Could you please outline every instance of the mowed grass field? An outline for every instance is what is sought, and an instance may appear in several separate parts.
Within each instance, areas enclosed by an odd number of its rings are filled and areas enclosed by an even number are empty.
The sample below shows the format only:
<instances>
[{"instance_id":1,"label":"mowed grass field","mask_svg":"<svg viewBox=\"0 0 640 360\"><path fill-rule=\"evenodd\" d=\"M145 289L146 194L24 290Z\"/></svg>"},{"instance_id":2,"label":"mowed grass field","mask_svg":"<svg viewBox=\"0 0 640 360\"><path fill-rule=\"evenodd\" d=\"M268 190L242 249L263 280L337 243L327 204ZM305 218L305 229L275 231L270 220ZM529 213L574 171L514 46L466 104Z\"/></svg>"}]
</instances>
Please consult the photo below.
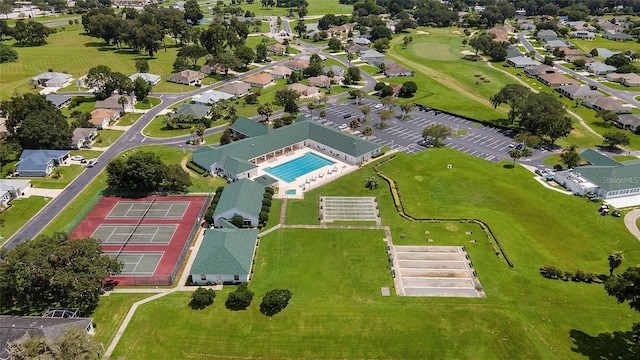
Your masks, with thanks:
<instances>
[{"instance_id":1,"label":"mowed grass field","mask_svg":"<svg viewBox=\"0 0 640 360\"><path fill-rule=\"evenodd\" d=\"M416 76L384 79L385 82L400 83L410 80L415 81L418 86L418 91L415 96L405 101L415 102L441 109L457 114L480 120L499 122L506 118L506 112L502 109L494 109L489 100L491 96L495 94L505 85L516 81L507 75L491 67L484 62L475 62L464 60L461 51L472 51L470 47L461 45L464 35L456 34L451 29L419 28L424 34L419 34L415 31L395 37L391 44L391 49L385 54L390 58L414 71ZM402 42L404 35L413 37L412 43L404 49ZM475 75L480 75L488 78L489 82L482 81Z\"/></svg>"},{"instance_id":2,"label":"mowed grass field","mask_svg":"<svg viewBox=\"0 0 640 360\"><path fill-rule=\"evenodd\" d=\"M287 223L315 223L319 195L377 196L383 223L391 227L393 237L398 243L426 245L425 237L434 238L433 245L466 245L487 295L484 299L387 297L380 296L380 286L393 286L381 230L303 229L281 229L260 238L254 277L250 287L256 294L249 310L240 312L227 311L223 304L232 286L220 291L214 305L202 311L189 309L190 293L173 294L140 307L112 357L131 359L216 358L316 358L345 359L378 358L411 359L434 358L471 359L517 359L634 358L622 345L632 322L640 320L638 314L607 296L602 285L546 280L537 272L544 264L554 264L567 271L582 270L599 273L608 272L607 255L611 250L622 250L627 258L619 271L640 261L640 243L627 232L620 218L598 216L597 205L583 199L547 190L534 181L531 173L519 167L511 169L447 149L431 149L413 156L402 154L380 168L384 173L396 179L408 212L415 216L480 218L490 225L516 267L510 269L475 225L452 222L438 224L406 222L395 212L387 185L381 180L379 190L364 190L365 180L373 175L371 165L306 194L304 200L287 201ZM273 288L288 288L294 296L288 308L271 319L257 312L263 293Z\"/></svg>"},{"instance_id":3,"label":"mowed grass field","mask_svg":"<svg viewBox=\"0 0 640 360\"><path fill-rule=\"evenodd\" d=\"M308 12L307 16L323 16L327 14L351 14L353 11L353 5L339 4L338 0L310 0L307 8ZM276 7L266 8L262 6L260 1L256 1L252 4L248 4L245 2L239 6L244 10L253 12L258 16L283 16L287 15L289 11L289 7ZM225 1L228 5L231 1ZM203 8L203 4L201 2L201 8ZM297 18L297 11L295 14Z\"/></svg>"},{"instance_id":4,"label":"mowed grass field","mask_svg":"<svg viewBox=\"0 0 640 360\"><path fill-rule=\"evenodd\" d=\"M634 41L614 41L605 39L598 35L594 40L589 40L571 39L570 41L580 50L588 54L592 49L597 48L606 48L610 50L624 52L628 50L635 52L640 52L640 44ZM602 57L601 60L605 60Z\"/></svg>"}]
</instances>

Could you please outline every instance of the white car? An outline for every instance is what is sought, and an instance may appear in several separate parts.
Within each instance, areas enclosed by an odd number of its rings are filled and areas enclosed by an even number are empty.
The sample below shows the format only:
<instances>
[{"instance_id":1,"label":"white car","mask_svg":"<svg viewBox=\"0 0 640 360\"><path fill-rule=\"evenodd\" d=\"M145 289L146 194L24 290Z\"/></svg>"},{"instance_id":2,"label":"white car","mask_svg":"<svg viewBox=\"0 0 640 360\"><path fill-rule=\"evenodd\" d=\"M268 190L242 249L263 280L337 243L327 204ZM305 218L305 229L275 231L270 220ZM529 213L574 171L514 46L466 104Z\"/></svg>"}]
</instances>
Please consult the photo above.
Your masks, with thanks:
<instances>
[{"instance_id":1,"label":"white car","mask_svg":"<svg viewBox=\"0 0 640 360\"><path fill-rule=\"evenodd\" d=\"M99 159L89 159L87 163L87 167L91 167L95 166L98 160Z\"/></svg>"},{"instance_id":2,"label":"white car","mask_svg":"<svg viewBox=\"0 0 640 360\"><path fill-rule=\"evenodd\" d=\"M84 160L84 157L79 155L74 155L76 156L72 156L71 155L70 160L75 161L80 161Z\"/></svg>"},{"instance_id":3,"label":"white car","mask_svg":"<svg viewBox=\"0 0 640 360\"><path fill-rule=\"evenodd\" d=\"M345 124L341 124L339 127L340 130L344 130L348 128L349 127Z\"/></svg>"},{"instance_id":4,"label":"white car","mask_svg":"<svg viewBox=\"0 0 640 360\"><path fill-rule=\"evenodd\" d=\"M374 109L380 109L384 106L381 104L376 104L374 107Z\"/></svg>"}]
</instances>

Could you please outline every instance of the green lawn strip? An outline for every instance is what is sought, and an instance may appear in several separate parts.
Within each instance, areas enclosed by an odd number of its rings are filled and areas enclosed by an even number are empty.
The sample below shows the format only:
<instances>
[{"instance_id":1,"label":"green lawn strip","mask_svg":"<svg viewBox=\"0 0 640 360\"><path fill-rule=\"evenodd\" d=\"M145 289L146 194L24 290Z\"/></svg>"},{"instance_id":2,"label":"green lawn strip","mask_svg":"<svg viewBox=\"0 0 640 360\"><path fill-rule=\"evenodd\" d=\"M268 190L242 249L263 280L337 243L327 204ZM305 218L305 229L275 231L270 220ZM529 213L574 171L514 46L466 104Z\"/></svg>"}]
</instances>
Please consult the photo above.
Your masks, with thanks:
<instances>
[{"instance_id":1,"label":"green lawn strip","mask_svg":"<svg viewBox=\"0 0 640 360\"><path fill-rule=\"evenodd\" d=\"M338 3L338 0L325 0L321 1L308 1L309 4L307 8L308 12L307 16L331 14L350 14L354 11L352 5ZM289 11L289 7L272 7L268 8L262 7L260 1L256 1L252 4L247 4L245 3L241 4L241 8L245 11L249 11L254 13L258 16L283 16L287 15ZM229 1L225 1L225 3L229 3Z\"/></svg>"},{"instance_id":2,"label":"green lawn strip","mask_svg":"<svg viewBox=\"0 0 640 360\"><path fill-rule=\"evenodd\" d=\"M88 101L80 103L76 106L72 108L68 106L61 109L61 111L64 115L68 117L71 113L75 111L79 111L83 113L91 113L95 108L96 100L95 102L95 97L93 97L94 101Z\"/></svg>"},{"instance_id":3,"label":"green lawn strip","mask_svg":"<svg viewBox=\"0 0 640 360\"><path fill-rule=\"evenodd\" d=\"M271 85L259 90L260 95L259 98L259 104L248 105L241 99L235 102L238 115L248 117L253 117L258 115L257 110L258 106L267 102L271 103L274 110L275 111L281 110L283 108L274 104L274 96L276 91L283 88L286 88L287 84L285 79L274 79L274 85ZM254 92L259 91L254 89Z\"/></svg>"},{"instance_id":4,"label":"green lawn strip","mask_svg":"<svg viewBox=\"0 0 640 360\"><path fill-rule=\"evenodd\" d=\"M116 125L123 126L129 126L134 124L142 115L143 114L137 113L128 113L123 116L119 118L116 124Z\"/></svg>"},{"instance_id":5,"label":"green lawn strip","mask_svg":"<svg viewBox=\"0 0 640 360\"><path fill-rule=\"evenodd\" d=\"M139 110L147 110L152 108L160 104L161 103L161 99L153 97L147 97L142 101L138 102L135 104L135 108Z\"/></svg>"},{"instance_id":6,"label":"green lawn strip","mask_svg":"<svg viewBox=\"0 0 640 360\"><path fill-rule=\"evenodd\" d=\"M107 296L100 297L99 305L91 316L94 320L95 328L94 341L103 344L105 349L109 346L118 329L132 305L136 302L153 295L152 293L148 294L136 294L112 293Z\"/></svg>"},{"instance_id":7,"label":"green lawn strip","mask_svg":"<svg viewBox=\"0 0 640 360\"><path fill-rule=\"evenodd\" d=\"M102 151L83 149L81 150L73 150L70 152L70 156L73 156L78 155L82 156L86 159L96 158L102 154Z\"/></svg>"},{"instance_id":8,"label":"green lawn strip","mask_svg":"<svg viewBox=\"0 0 640 360\"><path fill-rule=\"evenodd\" d=\"M357 66L357 67L370 75L375 76L384 74L380 71L380 68L374 66L368 65L363 65L361 66ZM383 79L379 79L377 80L378 82L380 81L384 82L385 81L384 77Z\"/></svg>"},{"instance_id":9,"label":"green lawn strip","mask_svg":"<svg viewBox=\"0 0 640 360\"><path fill-rule=\"evenodd\" d=\"M634 52L640 51L640 48L637 43L633 42L622 42L610 40L605 39L600 36L596 36L596 38L592 40L571 39L571 43L573 43L576 48L586 53L590 53L591 50L595 48L606 48L613 51L619 51L623 52L627 50Z\"/></svg>"},{"instance_id":10,"label":"green lawn strip","mask_svg":"<svg viewBox=\"0 0 640 360\"><path fill-rule=\"evenodd\" d=\"M269 214L269 218L266 224L261 231L264 231L280 223L280 215L282 204L282 199L274 199L276 198L272 199L272 204L270 208Z\"/></svg>"},{"instance_id":11,"label":"green lawn strip","mask_svg":"<svg viewBox=\"0 0 640 360\"><path fill-rule=\"evenodd\" d=\"M224 132L218 132L213 134L205 136L204 139L206 145L214 145L218 144L223 133Z\"/></svg>"},{"instance_id":12,"label":"green lawn strip","mask_svg":"<svg viewBox=\"0 0 640 360\"><path fill-rule=\"evenodd\" d=\"M162 48L152 59L141 53L136 53L128 49L118 49L114 46L106 46L102 40L85 35L81 25L76 30L67 27L67 31L52 34L48 37L46 45L33 47L14 47L19 56L18 61L0 64L0 72L2 76L0 80L0 97L7 98L15 91L23 92L39 90L29 84L29 79L49 69L59 72L65 72L70 74L76 79L85 74L91 68L98 65L107 65L114 71L129 75L135 72L135 61L139 59L148 59L150 67L149 73L158 74L164 79L171 75L172 67L178 48L171 46L172 40L168 40L169 46L166 52ZM169 83L165 86L164 81L154 87L154 91L173 92L174 88L169 85L178 85ZM1 43L12 45L13 41L6 40ZM184 91L191 91L192 87L185 86Z\"/></svg>"},{"instance_id":13,"label":"green lawn strip","mask_svg":"<svg viewBox=\"0 0 640 360\"><path fill-rule=\"evenodd\" d=\"M628 161L635 161L639 160L639 158L634 156L620 155L615 155L613 156L614 160L621 162Z\"/></svg>"},{"instance_id":14,"label":"green lawn strip","mask_svg":"<svg viewBox=\"0 0 640 360\"><path fill-rule=\"evenodd\" d=\"M564 165L561 160L560 155L561 154L554 154L547 157L543 160L543 164L548 165L551 167L555 166L555 165L559 164L564 166Z\"/></svg>"},{"instance_id":15,"label":"green lawn strip","mask_svg":"<svg viewBox=\"0 0 640 360\"><path fill-rule=\"evenodd\" d=\"M54 168L53 174L59 173L61 175L57 178L29 178L33 187L39 188L56 189L63 189L72 181L84 170L85 166L77 164L73 164L66 166L58 166Z\"/></svg>"},{"instance_id":16,"label":"green lawn strip","mask_svg":"<svg viewBox=\"0 0 640 360\"><path fill-rule=\"evenodd\" d=\"M13 235L17 231L40 210L46 205L47 201L44 200L44 197L38 196L30 196L28 197L18 198L11 201L11 207L0 214L0 235L3 239L3 242Z\"/></svg>"},{"instance_id":17,"label":"green lawn strip","mask_svg":"<svg viewBox=\"0 0 640 360\"><path fill-rule=\"evenodd\" d=\"M601 84L614 89L626 91L636 92L640 91L640 88L636 87L628 87L616 82L601 82Z\"/></svg>"},{"instance_id":18,"label":"green lawn strip","mask_svg":"<svg viewBox=\"0 0 640 360\"><path fill-rule=\"evenodd\" d=\"M104 129L98 131L98 135L95 140L95 146L109 146L119 138L125 131L117 130Z\"/></svg>"},{"instance_id":19,"label":"green lawn strip","mask_svg":"<svg viewBox=\"0 0 640 360\"><path fill-rule=\"evenodd\" d=\"M163 122L165 115L157 115L143 130L143 135L156 138L167 138L180 136L189 135L191 127L189 124L179 124L185 128L179 129L168 129Z\"/></svg>"}]
</instances>

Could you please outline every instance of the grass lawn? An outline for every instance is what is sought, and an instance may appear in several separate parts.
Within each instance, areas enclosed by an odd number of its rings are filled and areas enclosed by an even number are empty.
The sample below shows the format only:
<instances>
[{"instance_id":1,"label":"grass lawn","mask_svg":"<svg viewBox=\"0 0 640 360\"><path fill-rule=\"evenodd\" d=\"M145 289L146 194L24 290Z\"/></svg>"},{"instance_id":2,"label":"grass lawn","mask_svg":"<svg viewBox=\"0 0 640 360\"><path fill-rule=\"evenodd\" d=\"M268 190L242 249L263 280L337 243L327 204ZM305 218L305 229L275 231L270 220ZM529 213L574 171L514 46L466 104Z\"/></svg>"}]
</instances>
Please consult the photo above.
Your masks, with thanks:
<instances>
[{"instance_id":1,"label":"grass lawn","mask_svg":"<svg viewBox=\"0 0 640 360\"><path fill-rule=\"evenodd\" d=\"M205 136L204 139L206 145L211 145L218 144L223 133L224 132L218 132L213 134Z\"/></svg>"},{"instance_id":2,"label":"grass lawn","mask_svg":"<svg viewBox=\"0 0 640 360\"><path fill-rule=\"evenodd\" d=\"M475 62L464 60L461 51L473 49L460 43L464 37L454 33L448 28L443 29L427 28L429 34L418 35L412 32L413 41L409 47L403 48L400 37L396 37L391 43L391 47L386 56L415 71L415 76L408 78L393 78L384 80L393 83L402 83L408 80L412 80L418 84L418 91L414 97L404 100L414 102L441 109L472 118L486 121L503 122L506 117L506 111L501 108L497 110L491 106L489 98L500 90L506 84L516 82L510 76L490 67L485 62ZM475 75L483 75L489 82L480 81Z\"/></svg>"},{"instance_id":3,"label":"grass lawn","mask_svg":"<svg viewBox=\"0 0 640 360\"><path fill-rule=\"evenodd\" d=\"M98 136L97 136L94 144L97 146L109 146L121 136L125 131L117 130L103 129L98 131Z\"/></svg>"},{"instance_id":4,"label":"grass lawn","mask_svg":"<svg viewBox=\"0 0 640 360\"><path fill-rule=\"evenodd\" d=\"M79 155L84 157L86 159L96 158L102 154L102 151L83 149L81 150L71 150L70 155L71 156Z\"/></svg>"},{"instance_id":5,"label":"grass lawn","mask_svg":"<svg viewBox=\"0 0 640 360\"><path fill-rule=\"evenodd\" d=\"M129 126L134 124L142 115L143 114L137 113L128 113L123 116L119 118L116 124L116 125L123 126Z\"/></svg>"},{"instance_id":6,"label":"grass lawn","mask_svg":"<svg viewBox=\"0 0 640 360\"><path fill-rule=\"evenodd\" d=\"M95 328L95 333L93 339L98 343L102 343L106 350L132 305L136 302L154 294L130 294L114 293L107 296L100 297L99 305L91 316L94 320Z\"/></svg>"},{"instance_id":7,"label":"grass lawn","mask_svg":"<svg viewBox=\"0 0 640 360\"><path fill-rule=\"evenodd\" d=\"M587 40L573 39L569 40L576 46L576 48L588 54L592 49L597 48L606 48L613 51L619 51L623 52L627 50L631 50L632 52L636 52L640 51L640 45L634 41L622 42L618 41L614 41L605 39L598 35L594 40ZM605 59L600 59L603 61Z\"/></svg>"},{"instance_id":8,"label":"grass lawn","mask_svg":"<svg viewBox=\"0 0 640 360\"><path fill-rule=\"evenodd\" d=\"M0 244L12 236L17 231L41 209L47 204L43 197L39 196L31 196L29 197L15 199L11 201L11 207L0 214L0 237L4 239L0 243Z\"/></svg>"},{"instance_id":9,"label":"grass lawn","mask_svg":"<svg viewBox=\"0 0 640 360\"><path fill-rule=\"evenodd\" d=\"M163 122L165 115L159 115L154 118L143 130L143 134L150 137L161 138L167 138L180 136L189 135L192 127L188 124L182 124L186 128L178 129L167 129ZM224 121L217 121L213 122L211 128L222 124Z\"/></svg>"},{"instance_id":10,"label":"grass lawn","mask_svg":"<svg viewBox=\"0 0 640 360\"><path fill-rule=\"evenodd\" d=\"M215 304L204 310L194 311L188 307L190 293L176 293L139 307L113 356L131 359L194 357L331 358L433 358L486 359L633 358L620 344L639 315L607 296L602 285L546 280L537 273L540 266L550 263L570 272L579 269L600 273L608 272L607 254L613 249L624 251L626 258L621 269L640 260L640 244L628 233L620 218L598 216L596 205L579 198L550 191L539 185L524 168L511 169L447 149L431 149L412 156L402 154L380 169L397 180L408 212L416 216L479 218L489 224L515 265L512 269L494 253L493 247L476 225L456 222L438 223L410 223L402 219L394 210L387 186L382 181L379 190L364 190L365 180L373 174L370 166L304 195L306 200L288 201L287 224L291 214L305 212L299 219L315 224L319 195L377 196L384 225L389 225L396 243L425 245L427 237L433 239L433 245L466 245L487 295L485 299L380 297L380 286L392 286L381 230L282 229L262 237L256 261L255 273L250 287L255 293L253 305L246 311L230 312L222 304L233 287L227 287L218 294ZM265 292L274 288L287 288L294 294L288 308L271 319L258 313L259 301Z\"/></svg>"},{"instance_id":11,"label":"grass lawn","mask_svg":"<svg viewBox=\"0 0 640 360\"><path fill-rule=\"evenodd\" d=\"M628 161L635 161L639 160L639 158L634 156L620 155L615 155L613 156L614 160L621 162Z\"/></svg>"},{"instance_id":12,"label":"grass lawn","mask_svg":"<svg viewBox=\"0 0 640 360\"><path fill-rule=\"evenodd\" d=\"M236 101L236 106L237 112L239 116L251 117L258 116L257 109L260 105L268 102L272 104L274 112L282 109L282 107L274 104L274 96L276 91L280 89L285 88L287 85L286 79L274 79L274 85L267 86L266 88L260 89L259 104L248 105L241 99Z\"/></svg>"},{"instance_id":13,"label":"grass lawn","mask_svg":"<svg viewBox=\"0 0 640 360\"><path fill-rule=\"evenodd\" d=\"M63 189L72 181L83 171L85 167L81 165L72 164L67 166L58 166L54 168L54 172L52 174L58 173L60 174L59 178L30 178L32 186L37 188L58 189Z\"/></svg>"},{"instance_id":14,"label":"grass lawn","mask_svg":"<svg viewBox=\"0 0 640 360\"><path fill-rule=\"evenodd\" d=\"M268 221L267 222L263 228L262 231L264 231L278 224L279 224L280 219L280 215L282 204L282 199L272 199L272 204L270 208L269 217Z\"/></svg>"},{"instance_id":15,"label":"grass lawn","mask_svg":"<svg viewBox=\"0 0 640 360\"><path fill-rule=\"evenodd\" d=\"M135 53L129 49L118 49L114 46L106 46L102 40L90 37L84 34L81 26L74 30L68 27L66 31L62 31L49 36L46 45L37 47L14 47L20 57L16 62L0 64L0 98L7 98L15 91L25 92L35 90L29 84L30 79L50 68L58 72L65 72L71 74L75 79L87 73L90 68L99 65L109 66L112 70L128 75L135 72L135 61L139 59L148 59L150 67L149 72L160 75L165 80L172 72L172 66L178 49L174 47L168 47L167 51L161 49L152 60L143 53ZM176 84L167 83L164 81L154 87L154 91L159 92L174 90L179 91L189 91L194 89L186 86L183 88ZM14 41L3 41L4 44L11 45ZM172 40L167 39L168 45L172 44Z\"/></svg>"},{"instance_id":16,"label":"grass lawn","mask_svg":"<svg viewBox=\"0 0 640 360\"><path fill-rule=\"evenodd\" d=\"M147 110L152 108L160 104L161 103L161 99L153 97L148 97L143 100L143 101L135 103L135 108L139 110Z\"/></svg>"},{"instance_id":17,"label":"grass lawn","mask_svg":"<svg viewBox=\"0 0 640 360\"><path fill-rule=\"evenodd\" d=\"M616 82L607 82L605 81L600 83L611 88L619 90L635 92L639 92L640 88L636 87L628 87Z\"/></svg>"},{"instance_id":18,"label":"grass lawn","mask_svg":"<svg viewBox=\"0 0 640 360\"><path fill-rule=\"evenodd\" d=\"M381 74L380 68L374 66L368 65L364 64L366 65L359 66L357 67L370 75L374 76L383 74L382 72ZM383 82L387 79L380 79L377 81L383 81Z\"/></svg>"},{"instance_id":19,"label":"grass lawn","mask_svg":"<svg viewBox=\"0 0 640 360\"><path fill-rule=\"evenodd\" d=\"M548 165L551 167L552 167L558 164L562 165L564 167L560 157L560 154L554 154L547 157L543 160L543 164Z\"/></svg>"},{"instance_id":20,"label":"grass lawn","mask_svg":"<svg viewBox=\"0 0 640 360\"><path fill-rule=\"evenodd\" d=\"M353 11L353 5L339 4L337 0L323 0L321 1L308 1L308 16L331 14L351 14ZM280 7L263 8L260 1L256 1L252 4L247 4L245 3L241 4L241 8L245 11L249 11L253 12L258 16L284 16L288 14L288 7ZM225 3L230 3L230 1L225 1Z\"/></svg>"}]
</instances>

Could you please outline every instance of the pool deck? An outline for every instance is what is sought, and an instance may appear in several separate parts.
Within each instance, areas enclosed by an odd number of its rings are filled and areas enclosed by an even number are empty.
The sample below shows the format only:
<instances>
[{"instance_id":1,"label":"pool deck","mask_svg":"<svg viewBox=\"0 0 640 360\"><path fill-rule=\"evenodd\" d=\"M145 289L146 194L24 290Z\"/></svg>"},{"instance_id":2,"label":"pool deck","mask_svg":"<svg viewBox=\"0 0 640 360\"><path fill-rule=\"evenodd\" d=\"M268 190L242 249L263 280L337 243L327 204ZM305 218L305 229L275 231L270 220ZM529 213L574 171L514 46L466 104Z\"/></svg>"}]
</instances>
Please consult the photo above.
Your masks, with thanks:
<instances>
[{"instance_id":1,"label":"pool deck","mask_svg":"<svg viewBox=\"0 0 640 360\"><path fill-rule=\"evenodd\" d=\"M356 170L358 167L344 162L329 155L314 150L310 148L303 148L287 155L281 156L273 160L259 164L258 176L267 175L279 179L279 192L273 195L276 198L304 199L304 192L326 184L346 174ZM302 156L308 152L310 152L334 162L334 164L327 165L301 176L292 182L288 183L264 171L265 168L277 166L295 159ZM296 194L286 194L286 190L296 190Z\"/></svg>"}]
</instances>

